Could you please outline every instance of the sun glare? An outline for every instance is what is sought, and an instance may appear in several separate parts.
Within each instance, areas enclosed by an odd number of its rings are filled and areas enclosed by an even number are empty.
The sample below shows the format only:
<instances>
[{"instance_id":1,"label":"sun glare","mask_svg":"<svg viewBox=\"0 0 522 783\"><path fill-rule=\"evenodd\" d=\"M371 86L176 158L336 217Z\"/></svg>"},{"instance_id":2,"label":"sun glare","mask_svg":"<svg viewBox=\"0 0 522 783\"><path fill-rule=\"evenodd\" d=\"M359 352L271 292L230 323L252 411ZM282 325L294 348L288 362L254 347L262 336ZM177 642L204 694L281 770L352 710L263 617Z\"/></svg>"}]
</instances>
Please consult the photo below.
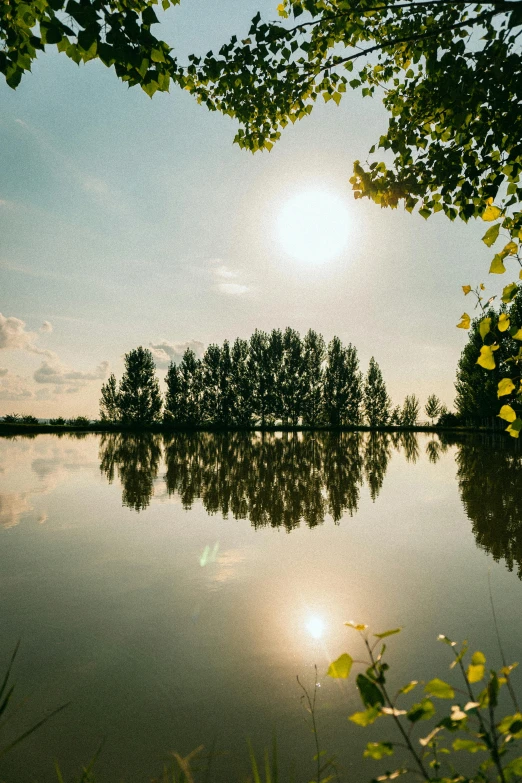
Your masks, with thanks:
<instances>
[{"instance_id":1,"label":"sun glare","mask_svg":"<svg viewBox=\"0 0 522 783\"><path fill-rule=\"evenodd\" d=\"M339 255L346 245L349 232L349 223L348 212L342 199L333 193L315 189L301 192L288 200L284 205L278 217L278 235L285 252L290 256L300 261L313 264L327 261Z\"/></svg>"},{"instance_id":2,"label":"sun glare","mask_svg":"<svg viewBox=\"0 0 522 783\"><path fill-rule=\"evenodd\" d=\"M309 618L306 624L306 628L310 635L315 639L319 639L323 636L324 632L324 623L322 619L316 616L314 616Z\"/></svg>"}]
</instances>

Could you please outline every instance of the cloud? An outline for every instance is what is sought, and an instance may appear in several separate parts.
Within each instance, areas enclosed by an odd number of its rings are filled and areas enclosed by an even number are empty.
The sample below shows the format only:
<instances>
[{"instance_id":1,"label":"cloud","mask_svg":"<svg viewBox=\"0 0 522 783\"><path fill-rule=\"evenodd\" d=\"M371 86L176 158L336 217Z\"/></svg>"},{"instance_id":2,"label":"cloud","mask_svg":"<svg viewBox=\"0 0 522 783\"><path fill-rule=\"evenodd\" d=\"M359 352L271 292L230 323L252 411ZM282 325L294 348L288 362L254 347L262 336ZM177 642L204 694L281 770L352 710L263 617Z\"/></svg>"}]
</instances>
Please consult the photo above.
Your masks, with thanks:
<instances>
[{"instance_id":1,"label":"cloud","mask_svg":"<svg viewBox=\"0 0 522 783\"><path fill-rule=\"evenodd\" d=\"M224 264L222 264L214 269L213 272L215 276L219 278L230 279L236 278L238 276L236 272L231 269Z\"/></svg>"},{"instance_id":2,"label":"cloud","mask_svg":"<svg viewBox=\"0 0 522 783\"><path fill-rule=\"evenodd\" d=\"M158 368L166 368L172 362L179 364L186 350L191 348L198 357L203 356L204 344L200 341L194 340L190 340L183 343L173 343L168 341L164 341L157 343L149 343L151 352Z\"/></svg>"},{"instance_id":3,"label":"cloud","mask_svg":"<svg viewBox=\"0 0 522 783\"><path fill-rule=\"evenodd\" d=\"M0 377L4 377L7 375L8 371L8 369L6 368L0 368Z\"/></svg>"},{"instance_id":4,"label":"cloud","mask_svg":"<svg viewBox=\"0 0 522 783\"><path fill-rule=\"evenodd\" d=\"M0 370L0 400L5 401L18 401L28 399L33 397L33 393L27 386L25 379L17 375L8 374L7 370L4 372Z\"/></svg>"},{"instance_id":5,"label":"cloud","mask_svg":"<svg viewBox=\"0 0 522 783\"><path fill-rule=\"evenodd\" d=\"M40 329L41 332L51 333L53 330L53 328L52 324L48 321L44 321L41 326Z\"/></svg>"},{"instance_id":6,"label":"cloud","mask_svg":"<svg viewBox=\"0 0 522 783\"><path fill-rule=\"evenodd\" d=\"M15 317L6 317L0 313L0 349L25 350L35 354L47 356L55 359L55 355L52 351L40 349L34 344L37 337L36 333L27 331L25 322Z\"/></svg>"},{"instance_id":7,"label":"cloud","mask_svg":"<svg viewBox=\"0 0 522 783\"><path fill-rule=\"evenodd\" d=\"M250 289L248 286L236 283L218 283L217 288L220 292L228 295L239 296L247 293Z\"/></svg>"},{"instance_id":8,"label":"cloud","mask_svg":"<svg viewBox=\"0 0 522 783\"><path fill-rule=\"evenodd\" d=\"M104 380L108 375L109 364L106 360L100 363L94 372L72 371L65 368L57 362L53 362L43 361L40 366L33 374L33 378L36 383L43 384L47 384L55 386L55 394L64 392L63 386L67 386L66 393L74 393L79 387L83 387L87 382L97 380Z\"/></svg>"},{"instance_id":9,"label":"cloud","mask_svg":"<svg viewBox=\"0 0 522 783\"><path fill-rule=\"evenodd\" d=\"M239 276L238 272L232 269L219 259L214 259L210 262L214 265L211 271L216 281L215 288L222 294L236 296L241 296L249 291L250 287L237 281ZM229 282L235 280L237 282Z\"/></svg>"}]
</instances>

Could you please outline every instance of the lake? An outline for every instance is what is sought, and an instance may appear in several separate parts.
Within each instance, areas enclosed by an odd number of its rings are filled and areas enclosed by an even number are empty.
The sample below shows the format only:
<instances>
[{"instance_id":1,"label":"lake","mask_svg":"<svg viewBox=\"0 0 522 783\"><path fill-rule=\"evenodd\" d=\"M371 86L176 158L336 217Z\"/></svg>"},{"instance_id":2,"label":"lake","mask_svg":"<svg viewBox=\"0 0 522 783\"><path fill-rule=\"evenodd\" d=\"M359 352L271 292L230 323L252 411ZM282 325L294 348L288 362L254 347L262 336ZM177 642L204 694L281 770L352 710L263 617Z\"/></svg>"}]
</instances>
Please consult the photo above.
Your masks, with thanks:
<instances>
[{"instance_id":1,"label":"lake","mask_svg":"<svg viewBox=\"0 0 522 783\"><path fill-rule=\"evenodd\" d=\"M13 783L55 780L54 760L68 776L88 762L105 739L96 767L98 781L147 781L160 773L172 750L184 755L202 744L213 757L212 780L235 780L248 769L247 737L260 757L276 734L282 772L306 783L314 775L314 742L296 676L310 690L318 669L317 717L321 746L337 756L341 780L366 781L395 761L380 764L360 757L366 742L394 732L356 727L345 718L361 707L354 682L326 678L327 665L345 651L361 657L361 639L344 621L367 622L376 633L402 625L403 631L387 640L390 681L398 686L412 679L456 679L448 670L452 651L435 640L440 632L484 651L493 666L501 665L491 617L488 580L508 661L522 659L522 452L508 436L468 436L455 440L427 434L296 433L201 435L44 435L0 439L0 673L4 671L18 637L22 640L15 670L17 700L28 697L0 744L67 701L71 704L0 762L0 779Z\"/></svg>"}]
</instances>

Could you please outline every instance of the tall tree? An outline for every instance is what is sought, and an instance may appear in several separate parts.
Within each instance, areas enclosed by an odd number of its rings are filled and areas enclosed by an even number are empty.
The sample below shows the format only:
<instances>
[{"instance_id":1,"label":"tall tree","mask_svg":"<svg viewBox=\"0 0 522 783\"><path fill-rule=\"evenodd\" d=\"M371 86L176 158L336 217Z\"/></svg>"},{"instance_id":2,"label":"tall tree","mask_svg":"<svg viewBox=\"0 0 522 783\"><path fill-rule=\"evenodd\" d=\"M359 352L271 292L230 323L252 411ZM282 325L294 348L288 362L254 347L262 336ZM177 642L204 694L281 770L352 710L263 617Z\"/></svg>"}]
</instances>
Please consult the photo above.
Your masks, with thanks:
<instances>
[{"instance_id":1,"label":"tall tree","mask_svg":"<svg viewBox=\"0 0 522 783\"><path fill-rule=\"evenodd\" d=\"M361 415L362 389L362 381L356 349L350 344L345 348L338 337L334 337L328 346L327 359L324 377L324 403L326 420L333 427L349 424L356 425L360 423Z\"/></svg>"},{"instance_id":2,"label":"tall tree","mask_svg":"<svg viewBox=\"0 0 522 783\"><path fill-rule=\"evenodd\" d=\"M251 373L249 366L249 345L247 341L237 338L234 342L231 353L231 388L234 402L233 409L233 420L236 425L241 426L248 426L252 423L253 407L253 398Z\"/></svg>"},{"instance_id":3,"label":"tall tree","mask_svg":"<svg viewBox=\"0 0 522 783\"><path fill-rule=\"evenodd\" d=\"M310 329L305 336L303 343L303 360L304 365L302 409L303 423L308 425L315 426L321 421L324 409L323 392L324 372L323 365L326 355L325 343L321 335Z\"/></svg>"},{"instance_id":4,"label":"tall tree","mask_svg":"<svg viewBox=\"0 0 522 783\"><path fill-rule=\"evenodd\" d=\"M102 421L115 422L120 419L120 397L117 382L114 374L111 374L106 383L101 387L100 410L100 414Z\"/></svg>"},{"instance_id":5,"label":"tall tree","mask_svg":"<svg viewBox=\"0 0 522 783\"><path fill-rule=\"evenodd\" d=\"M165 398L164 419L166 423L179 423L180 417L180 411L183 405L183 401L181 395L181 382L180 373L176 364L172 361L169 365L165 379L167 390Z\"/></svg>"},{"instance_id":6,"label":"tall tree","mask_svg":"<svg viewBox=\"0 0 522 783\"><path fill-rule=\"evenodd\" d=\"M220 352L219 375L219 394L216 421L221 425L228 427L233 421L233 411L235 402L234 395L234 390L232 382L232 359L229 342L225 340Z\"/></svg>"},{"instance_id":7,"label":"tall tree","mask_svg":"<svg viewBox=\"0 0 522 783\"><path fill-rule=\"evenodd\" d=\"M371 427L382 426L389 422L391 402L386 390L386 386L379 366L373 357L371 357L367 374L365 379L363 393L363 400L365 416L367 422Z\"/></svg>"},{"instance_id":8,"label":"tall tree","mask_svg":"<svg viewBox=\"0 0 522 783\"><path fill-rule=\"evenodd\" d=\"M406 426L415 426L417 422L420 409L420 403L417 397L413 393L412 395L406 395L401 413L401 425Z\"/></svg>"},{"instance_id":9,"label":"tall tree","mask_svg":"<svg viewBox=\"0 0 522 783\"><path fill-rule=\"evenodd\" d=\"M429 395L425 406L425 412L426 414L433 424L434 419L439 417L443 411L443 406L439 398L434 394Z\"/></svg>"},{"instance_id":10,"label":"tall tree","mask_svg":"<svg viewBox=\"0 0 522 783\"><path fill-rule=\"evenodd\" d=\"M268 335L264 332L256 329L250 339L249 348L250 349L249 364L250 375L252 382L252 391L253 409L254 413L261 421L261 425L264 427L267 417L270 413L271 399L273 392L273 381L272 368L270 360L269 341Z\"/></svg>"},{"instance_id":11,"label":"tall tree","mask_svg":"<svg viewBox=\"0 0 522 783\"><path fill-rule=\"evenodd\" d=\"M203 356L201 364L201 369L203 389L202 400L202 407L201 411L202 423L213 423L219 415L220 397L220 372L221 350L217 344L211 344L207 348Z\"/></svg>"},{"instance_id":12,"label":"tall tree","mask_svg":"<svg viewBox=\"0 0 522 783\"><path fill-rule=\"evenodd\" d=\"M471 322L468 340L459 359L457 371L455 408L460 416L467 419L495 417L499 409L498 385L502 380L510 377L513 372L513 364L510 360L513 354L518 352L518 346L508 330L498 333L499 316L506 313L505 308L501 308L500 314L490 307L483 315ZM499 345L494 354L494 367L487 369L476 362L483 346ZM522 327L522 298L517 296L510 313L510 317L516 328ZM502 403L512 405L517 404L514 384L512 392L502 395Z\"/></svg>"},{"instance_id":13,"label":"tall tree","mask_svg":"<svg viewBox=\"0 0 522 783\"><path fill-rule=\"evenodd\" d=\"M192 349L187 349L184 354L178 369L179 377L179 397L180 403L178 409L178 422L187 426L199 426L202 422L202 404L203 392L202 369L201 363Z\"/></svg>"},{"instance_id":14,"label":"tall tree","mask_svg":"<svg viewBox=\"0 0 522 783\"><path fill-rule=\"evenodd\" d=\"M282 360L278 376L278 395L280 403L279 408L282 418L290 422L293 426L297 425L302 412L302 407L306 380L304 362L303 347L299 333L288 326L283 333L282 348Z\"/></svg>"},{"instance_id":15,"label":"tall tree","mask_svg":"<svg viewBox=\"0 0 522 783\"><path fill-rule=\"evenodd\" d=\"M158 381L155 374L155 366L152 354L149 350L140 346L125 355L125 371L119 387L119 408L122 422L143 425L151 424L158 420L162 406L162 399Z\"/></svg>"}]
</instances>

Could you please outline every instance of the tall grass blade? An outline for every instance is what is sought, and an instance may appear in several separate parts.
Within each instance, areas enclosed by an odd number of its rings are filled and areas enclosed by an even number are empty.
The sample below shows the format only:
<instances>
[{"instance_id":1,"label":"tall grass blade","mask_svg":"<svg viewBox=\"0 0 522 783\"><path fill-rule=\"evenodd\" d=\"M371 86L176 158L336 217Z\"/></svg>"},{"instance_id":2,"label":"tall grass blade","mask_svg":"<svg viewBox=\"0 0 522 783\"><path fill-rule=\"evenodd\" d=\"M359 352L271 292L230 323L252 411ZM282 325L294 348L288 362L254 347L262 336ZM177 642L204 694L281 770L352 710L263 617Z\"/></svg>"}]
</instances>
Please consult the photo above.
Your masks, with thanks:
<instances>
[{"instance_id":1,"label":"tall grass blade","mask_svg":"<svg viewBox=\"0 0 522 783\"><path fill-rule=\"evenodd\" d=\"M254 783L261 783L258 766L253 749L249 738L247 741L252 772Z\"/></svg>"},{"instance_id":2,"label":"tall grass blade","mask_svg":"<svg viewBox=\"0 0 522 783\"><path fill-rule=\"evenodd\" d=\"M0 759L1 759L16 746L33 733L48 721L64 709L69 706L70 702L61 706L39 721L15 740L3 749L0 749Z\"/></svg>"},{"instance_id":3,"label":"tall grass blade","mask_svg":"<svg viewBox=\"0 0 522 783\"><path fill-rule=\"evenodd\" d=\"M18 652L20 646L21 640L19 639L16 644L15 648L10 660L4 679L0 688L0 699L2 699L5 690L7 686L11 671Z\"/></svg>"}]
</instances>

